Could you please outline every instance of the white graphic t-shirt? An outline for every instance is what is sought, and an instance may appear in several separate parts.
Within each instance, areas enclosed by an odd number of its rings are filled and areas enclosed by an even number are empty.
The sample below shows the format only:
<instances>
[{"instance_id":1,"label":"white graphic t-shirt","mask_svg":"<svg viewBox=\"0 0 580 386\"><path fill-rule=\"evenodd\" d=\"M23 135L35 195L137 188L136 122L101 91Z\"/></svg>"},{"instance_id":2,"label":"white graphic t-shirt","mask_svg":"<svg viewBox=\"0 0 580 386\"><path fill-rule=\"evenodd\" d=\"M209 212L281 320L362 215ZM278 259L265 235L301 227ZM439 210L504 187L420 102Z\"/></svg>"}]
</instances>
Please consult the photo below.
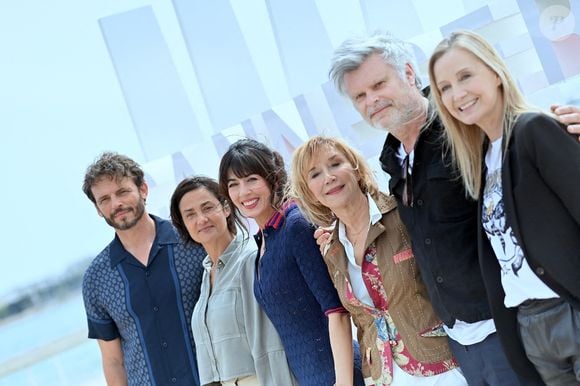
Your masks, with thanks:
<instances>
[{"instance_id":1,"label":"white graphic t-shirt","mask_svg":"<svg viewBox=\"0 0 580 386\"><path fill-rule=\"evenodd\" d=\"M506 296L504 301L505 307L514 307L529 299L547 299L559 296L538 278L529 266L512 228L506 222L503 198L501 175L502 151L502 137L490 144L485 160L487 168L486 180L483 195L482 220L483 227L492 246L501 268L501 280Z\"/></svg>"}]
</instances>

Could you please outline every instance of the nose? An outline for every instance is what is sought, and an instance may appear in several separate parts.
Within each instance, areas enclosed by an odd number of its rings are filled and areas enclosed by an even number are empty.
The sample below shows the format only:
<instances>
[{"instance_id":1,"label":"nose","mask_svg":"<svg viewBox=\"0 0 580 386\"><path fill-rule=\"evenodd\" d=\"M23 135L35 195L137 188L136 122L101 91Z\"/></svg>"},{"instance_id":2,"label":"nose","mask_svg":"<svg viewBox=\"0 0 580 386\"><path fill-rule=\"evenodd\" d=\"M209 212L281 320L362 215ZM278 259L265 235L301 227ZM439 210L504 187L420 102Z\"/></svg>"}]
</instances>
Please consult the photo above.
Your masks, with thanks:
<instances>
[{"instance_id":1,"label":"nose","mask_svg":"<svg viewBox=\"0 0 580 386\"><path fill-rule=\"evenodd\" d=\"M122 203L120 199L114 195L112 195L110 201L111 208L114 210L122 206Z\"/></svg>"},{"instance_id":2,"label":"nose","mask_svg":"<svg viewBox=\"0 0 580 386\"><path fill-rule=\"evenodd\" d=\"M198 225L203 224L208 220L208 219L207 215L200 211L201 212L197 213L197 217L196 221Z\"/></svg>"},{"instance_id":3,"label":"nose","mask_svg":"<svg viewBox=\"0 0 580 386\"><path fill-rule=\"evenodd\" d=\"M377 103L379 99L378 94L373 91L367 91L366 98L366 103L368 107L372 107L373 106Z\"/></svg>"},{"instance_id":4,"label":"nose","mask_svg":"<svg viewBox=\"0 0 580 386\"><path fill-rule=\"evenodd\" d=\"M328 184L334 182L336 179L337 178L333 175L327 172L325 172L325 183Z\"/></svg>"},{"instance_id":5,"label":"nose","mask_svg":"<svg viewBox=\"0 0 580 386\"><path fill-rule=\"evenodd\" d=\"M249 186L246 182L242 181L239 185L239 192L240 196L243 196L248 194L251 192L251 188Z\"/></svg>"},{"instance_id":6,"label":"nose","mask_svg":"<svg viewBox=\"0 0 580 386\"><path fill-rule=\"evenodd\" d=\"M453 96L453 100L456 101L458 101L462 99L466 94L465 90L460 86L457 86L451 89L451 91Z\"/></svg>"}]
</instances>

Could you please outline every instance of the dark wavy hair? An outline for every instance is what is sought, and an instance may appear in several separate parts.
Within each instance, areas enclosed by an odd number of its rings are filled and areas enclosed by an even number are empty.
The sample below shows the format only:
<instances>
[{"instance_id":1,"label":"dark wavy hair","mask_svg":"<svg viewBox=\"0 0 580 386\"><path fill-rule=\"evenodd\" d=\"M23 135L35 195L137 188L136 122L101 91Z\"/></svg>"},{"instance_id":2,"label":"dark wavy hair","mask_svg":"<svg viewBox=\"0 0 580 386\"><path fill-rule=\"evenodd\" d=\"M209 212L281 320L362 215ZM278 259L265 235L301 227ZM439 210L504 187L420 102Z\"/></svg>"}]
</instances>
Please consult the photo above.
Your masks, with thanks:
<instances>
[{"instance_id":1,"label":"dark wavy hair","mask_svg":"<svg viewBox=\"0 0 580 386\"><path fill-rule=\"evenodd\" d=\"M221 194L228 198L231 205L233 205L228 190L228 173L231 171L237 178L242 178L255 173L265 179L272 193L270 199L270 203L275 210L279 210L285 198L285 191L287 184L288 177L284 165L284 161L281 155L267 146L253 139L241 139L232 144L222 158L220 163L219 172L219 184Z\"/></svg>"},{"instance_id":2,"label":"dark wavy hair","mask_svg":"<svg viewBox=\"0 0 580 386\"><path fill-rule=\"evenodd\" d=\"M191 191L204 188L214 196L220 203L224 207L231 207L226 197L220 193L218 182L211 178L203 176L194 176L185 179L180 182L173 193L170 202L170 216L173 224L183 238L196 243L191 237L184 223L183 218L179 209L179 205L185 194ZM230 234L235 235L237 231L237 225L242 231L246 231L244 223L235 210L230 210L230 215L227 219L227 226Z\"/></svg>"},{"instance_id":3,"label":"dark wavy hair","mask_svg":"<svg viewBox=\"0 0 580 386\"><path fill-rule=\"evenodd\" d=\"M87 168L84 179L82 189L86 196L96 205L96 201L91 189L102 177L109 177L116 180L119 180L125 177L130 177L138 188L144 184L144 173L139 164L127 156L112 152L104 152L90 165Z\"/></svg>"}]
</instances>

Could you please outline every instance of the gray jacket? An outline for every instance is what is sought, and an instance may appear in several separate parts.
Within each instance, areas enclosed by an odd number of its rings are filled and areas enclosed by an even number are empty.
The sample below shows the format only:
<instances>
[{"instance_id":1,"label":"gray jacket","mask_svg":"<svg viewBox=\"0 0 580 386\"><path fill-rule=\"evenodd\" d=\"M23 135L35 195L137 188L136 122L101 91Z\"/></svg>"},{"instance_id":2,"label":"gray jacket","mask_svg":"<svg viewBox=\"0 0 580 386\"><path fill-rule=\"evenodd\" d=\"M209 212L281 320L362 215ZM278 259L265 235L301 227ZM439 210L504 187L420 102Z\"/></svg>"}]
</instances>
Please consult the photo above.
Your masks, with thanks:
<instances>
[{"instance_id":1,"label":"gray jacket","mask_svg":"<svg viewBox=\"0 0 580 386\"><path fill-rule=\"evenodd\" d=\"M299 385L294 379L288 364L282 343L273 325L262 310L254 297L253 291L254 263L257 253L257 247L253 240L243 237L239 230L237 235L222 255L214 280L214 289L210 290L210 274L211 262L208 255L204 260L204 273L199 301L195 307L192 319L192 328L196 346L200 380L202 385L228 380L256 374L260 385L277 386Z\"/></svg>"}]
</instances>

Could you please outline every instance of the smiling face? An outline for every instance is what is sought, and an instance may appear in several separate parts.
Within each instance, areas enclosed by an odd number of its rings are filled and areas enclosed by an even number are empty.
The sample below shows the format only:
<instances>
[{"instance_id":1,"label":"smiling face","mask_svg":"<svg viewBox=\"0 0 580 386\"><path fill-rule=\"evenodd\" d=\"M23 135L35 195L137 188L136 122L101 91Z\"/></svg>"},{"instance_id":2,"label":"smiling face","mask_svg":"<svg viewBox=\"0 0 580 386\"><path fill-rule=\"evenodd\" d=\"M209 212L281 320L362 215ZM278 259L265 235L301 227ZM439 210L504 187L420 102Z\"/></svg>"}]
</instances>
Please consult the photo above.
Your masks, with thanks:
<instances>
[{"instance_id":1,"label":"smiling face","mask_svg":"<svg viewBox=\"0 0 580 386\"><path fill-rule=\"evenodd\" d=\"M374 127L387 130L398 138L403 125L416 118L417 111L421 111L423 104L421 95L415 84L415 75L410 65L406 64L403 76L392 66L386 63L382 55L376 53L371 55L355 70L349 72L344 75L344 89L357 110L366 121Z\"/></svg>"},{"instance_id":2,"label":"smiling face","mask_svg":"<svg viewBox=\"0 0 580 386\"><path fill-rule=\"evenodd\" d=\"M191 238L198 243L205 247L222 239L228 239L230 236L227 220L231 214L229 208L223 206L215 196L215 195L205 188L200 188L190 191L184 194L179 204L179 210L185 226Z\"/></svg>"},{"instance_id":3,"label":"smiling face","mask_svg":"<svg viewBox=\"0 0 580 386\"><path fill-rule=\"evenodd\" d=\"M324 146L312 160L307 171L306 179L308 188L317 201L331 210L336 211L351 204L357 196L363 194L358 182L359 178L358 174L354 167L341 152L330 146Z\"/></svg>"},{"instance_id":4,"label":"smiling face","mask_svg":"<svg viewBox=\"0 0 580 386\"><path fill-rule=\"evenodd\" d=\"M257 174L253 174L243 177L238 177L230 170L227 174L227 184L228 194L231 200L236 207L245 217L252 218L257 222L260 227L263 227L275 211L271 203L272 192L266 180L261 176Z\"/></svg>"},{"instance_id":5,"label":"smiling face","mask_svg":"<svg viewBox=\"0 0 580 386\"><path fill-rule=\"evenodd\" d=\"M494 72L473 54L461 48L453 48L441 56L435 63L433 67L434 82L441 97L444 106L454 118L468 125L478 125L492 139L498 138L501 134L501 128L503 112L503 95L501 91L501 81L495 72Z\"/></svg>"},{"instance_id":6,"label":"smiling face","mask_svg":"<svg viewBox=\"0 0 580 386\"><path fill-rule=\"evenodd\" d=\"M142 219L145 212L145 200L149 189L145 182L138 188L131 177L116 178L109 176L104 176L99 179L90 187L95 200L95 204L98 214L103 217L110 226L117 230L124 231L132 228Z\"/></svg>"}]
</instances>

